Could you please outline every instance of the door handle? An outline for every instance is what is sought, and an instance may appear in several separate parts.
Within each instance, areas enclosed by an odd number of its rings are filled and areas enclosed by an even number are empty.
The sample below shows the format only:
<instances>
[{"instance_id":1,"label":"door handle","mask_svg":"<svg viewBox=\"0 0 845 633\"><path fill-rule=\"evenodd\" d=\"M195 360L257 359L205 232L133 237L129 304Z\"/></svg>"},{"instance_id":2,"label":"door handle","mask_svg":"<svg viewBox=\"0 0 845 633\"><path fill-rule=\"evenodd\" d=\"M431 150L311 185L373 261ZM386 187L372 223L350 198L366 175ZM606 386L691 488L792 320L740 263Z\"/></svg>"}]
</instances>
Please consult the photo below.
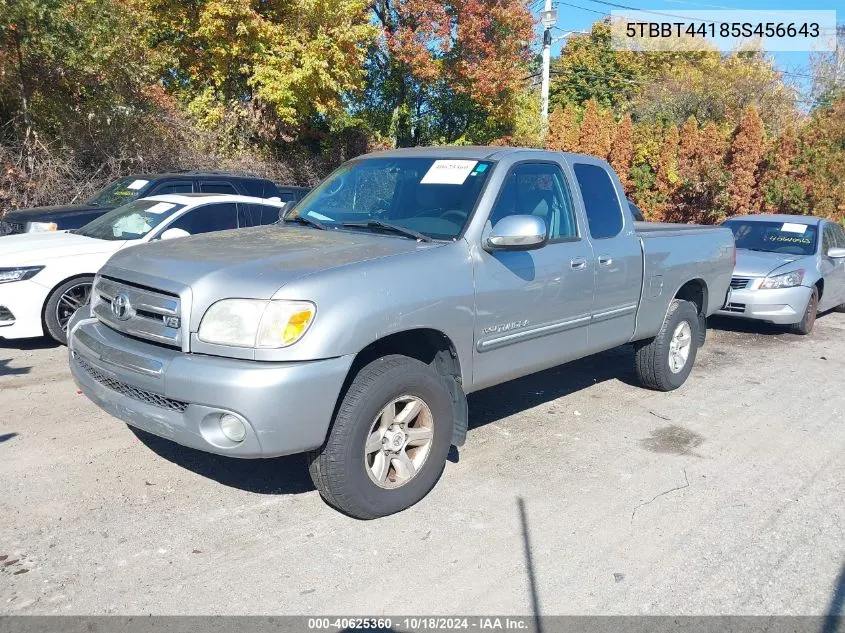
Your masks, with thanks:
<instances>
[{"instance_id":1,"label":"door handle","mask_svg":"<svg viewBox=\"0 0 845 633\"><path fill-rule=\"evenodd\" d=\"M612 264L613 260L611 256L607 255L602 255L598 257L598 261L599 265L606 266L608 266Z\"/></svg>"},{"instance_id":2,"label":"door handle","mask_svg":"<svg viewBox=\"0 0 845 633\"><path fill-rule=\"evenodd\" d=\"M570 265L571 269L576 270L581 270L586 269L587 263L586 258L582 257L577 257L570 260Z\"/></svg>"}]
</instances>

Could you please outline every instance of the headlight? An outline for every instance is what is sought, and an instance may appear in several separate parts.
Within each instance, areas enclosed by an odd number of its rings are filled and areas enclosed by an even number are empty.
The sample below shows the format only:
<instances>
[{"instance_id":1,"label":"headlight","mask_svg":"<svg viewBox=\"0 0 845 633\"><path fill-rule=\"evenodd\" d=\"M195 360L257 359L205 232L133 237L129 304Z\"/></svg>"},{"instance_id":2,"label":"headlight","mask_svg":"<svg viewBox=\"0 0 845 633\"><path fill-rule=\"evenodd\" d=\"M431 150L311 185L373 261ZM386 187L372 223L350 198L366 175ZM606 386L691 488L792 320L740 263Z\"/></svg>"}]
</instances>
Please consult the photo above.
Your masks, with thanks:
<instances>
[{"instance_id":1,"label":"headlight","mask_svg":"<svg viewBox=\"0 0 845 633\"><path fill-rule=\"evenodd\" d=\"M35 233L40 232L52 232L57 231L57 224L53 222L30 222L27 226L27 232L31 232Z\"/></svg>"},{"instance_id":2,"label":"headlight","mask_svg":"<svg viewBox=\"0 0 845 633\"><path fill-rule=\"evenodd\" d=\"M291 345L299 340L305 333L313 320L316 308L313 303L306 301L290 301L284 300L274 301L239 299L231 299L217 302L208 309L202 319L198 334L199 339L208 343L240 347L279 348Z\"/></svg>"},{"instance_id":3,"label":"headlight","mask_svg":"<svg viewBox=\"0 0 845 633\"><path fill-rule=\"evenodd\" d=\"M31 266L29 267L5 268L0 268L0 284L25 280L29 279L33 277L45 267L43 266Z\"/></svg>"},{"instance_id":4,"label":"headlight","mask_svg":"<svg viewBox=\"0 0 845 633\"><path fill-rule=\"evenodd\" d=\"M800 286L802 283L805 271L800 269L787 273L765 278L761 284L760 289L779 289Z\"/></svg>"}]
</instances>

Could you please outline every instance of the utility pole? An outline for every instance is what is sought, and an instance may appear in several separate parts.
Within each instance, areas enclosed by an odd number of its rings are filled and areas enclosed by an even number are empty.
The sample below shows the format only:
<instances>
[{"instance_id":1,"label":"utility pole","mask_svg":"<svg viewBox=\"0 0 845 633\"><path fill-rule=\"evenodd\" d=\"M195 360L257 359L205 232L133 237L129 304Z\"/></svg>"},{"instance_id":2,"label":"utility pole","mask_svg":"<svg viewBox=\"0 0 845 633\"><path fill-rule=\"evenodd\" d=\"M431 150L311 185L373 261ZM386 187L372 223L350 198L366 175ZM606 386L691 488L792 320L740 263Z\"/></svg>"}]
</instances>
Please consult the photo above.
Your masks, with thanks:
<instances>
[{"instance_id":1,"label":"utility pole","mask_svg":"<svg viewBox=\"0 0 845 633\"><path fill-rule=\"evenodd\" d=\"M544 132L548 123L550 71L550 62L552 39L551 28L557 23L557 11L552 8L552 0L545 0L545 7L541 14L541 22L544 28L542 60L543 66L542 70L541 105L541 119Z\"/></svg>"}]
</instances>

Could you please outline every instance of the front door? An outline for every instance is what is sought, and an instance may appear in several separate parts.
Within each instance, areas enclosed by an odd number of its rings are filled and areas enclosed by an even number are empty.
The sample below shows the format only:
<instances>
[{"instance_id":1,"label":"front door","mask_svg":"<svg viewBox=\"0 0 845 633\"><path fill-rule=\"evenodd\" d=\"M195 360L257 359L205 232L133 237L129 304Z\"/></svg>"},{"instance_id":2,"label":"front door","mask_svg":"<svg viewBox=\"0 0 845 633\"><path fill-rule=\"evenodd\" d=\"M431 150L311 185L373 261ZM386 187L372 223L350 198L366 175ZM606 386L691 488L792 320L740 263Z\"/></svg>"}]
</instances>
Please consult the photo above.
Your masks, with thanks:
<instances>
[{"instance_id":1,"label":"front door","mask_svg":"<svg viewBox=\"0 0 845 633\"><path fill-rule=\"evenodd\" d=\"M820 256L820 268L824 281L824 290L819 307L820 311L826 311L845 303L845 258L832 258L827 255L830 248L845 248L845 232L837 225L827 221L823 226L821 251Z\"/></svg>"},{"instance_id":2,"label":"front door","mask_svg":"<svg viewBox=\"0 0 845 633\"><path fill-rule=\"evenodd\" d=\"M576 162L572 167L579 185L596 260L595 275L595 296L592 308L592 321L589 329L588 352L592 353L611 348L629 341L635 329L637 311L642 283L642 250L628 215L623 213L617 188L606 168L596 163Z\"/></svg>"},{"instance_id":3,"label":"front door","mask_svg":"<svg viewBox=\"0 0 845 633\"><path fill-rule=\"evenodd\" d=\"M587 332L593 298L593 253L575 214L569 188L560 165L555 162L524 162L512 167L490 214L488 229L507 215L536 215L546 222L550 241L543 248L527 251L486 251L479 249L474 263L476 280L476 317L475 321L473 387L480 388L546 368L583 356L586 350Z\"/></svg>"}]
</instances>

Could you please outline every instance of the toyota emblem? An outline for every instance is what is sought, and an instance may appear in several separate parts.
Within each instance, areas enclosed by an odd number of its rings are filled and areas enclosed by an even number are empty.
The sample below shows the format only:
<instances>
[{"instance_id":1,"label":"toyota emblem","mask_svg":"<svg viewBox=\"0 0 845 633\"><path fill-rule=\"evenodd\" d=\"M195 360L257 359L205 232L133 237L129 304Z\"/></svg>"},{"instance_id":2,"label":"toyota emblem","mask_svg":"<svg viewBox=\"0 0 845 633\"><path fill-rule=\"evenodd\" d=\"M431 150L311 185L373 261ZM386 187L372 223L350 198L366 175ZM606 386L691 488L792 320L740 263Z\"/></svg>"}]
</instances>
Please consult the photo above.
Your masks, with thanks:
<instances>
[{"instance_id":1,"label":"toyota emblem","mask_svg":"<svg viewBox=\"0 0 845 633\"><path fill-rule=\"evenodd\" d=\"M119 293L111 300L111 313L119 320L126 320L131 316L130 309L131 308L129 298L125 293Z\"/></svg>"}]
</instances>

